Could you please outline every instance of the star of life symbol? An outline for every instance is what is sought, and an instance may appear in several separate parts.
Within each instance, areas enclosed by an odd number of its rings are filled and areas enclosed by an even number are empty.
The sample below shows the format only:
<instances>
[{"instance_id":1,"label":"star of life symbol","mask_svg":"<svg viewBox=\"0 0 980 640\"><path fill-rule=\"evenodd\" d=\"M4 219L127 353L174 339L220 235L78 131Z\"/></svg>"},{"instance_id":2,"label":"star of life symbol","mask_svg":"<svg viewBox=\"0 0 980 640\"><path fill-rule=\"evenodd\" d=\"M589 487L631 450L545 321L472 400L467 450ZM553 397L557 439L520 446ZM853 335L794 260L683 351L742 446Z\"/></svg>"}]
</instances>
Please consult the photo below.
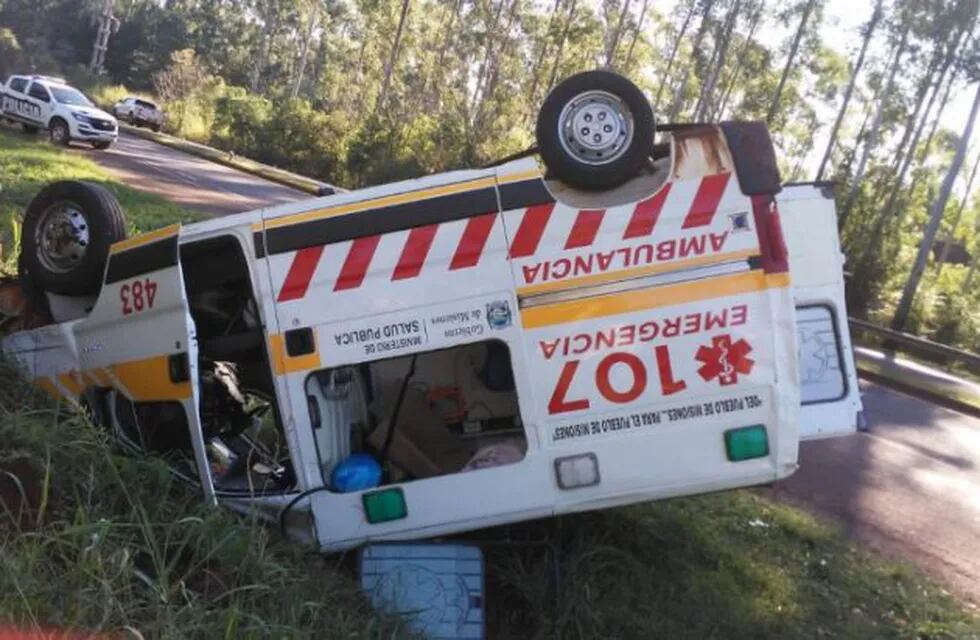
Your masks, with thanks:
<instances>
[{"instance_id":1,"label":"star of life symbol","mask_svg":"<svg viewBox=\"0 0 980 640\"><path fill-rule=\"evenodd\" d=\"M694 357L703 364L698 370L698 374L706 381L717 378L720 385L725 386L737 383L739 374L748 375L751 371L755 362L746 355L751 352L752 348L744 339L740 339L733 343L730 334L725 334L713 337L711 346L700 346Z\"/></svg>"}]
</instances>

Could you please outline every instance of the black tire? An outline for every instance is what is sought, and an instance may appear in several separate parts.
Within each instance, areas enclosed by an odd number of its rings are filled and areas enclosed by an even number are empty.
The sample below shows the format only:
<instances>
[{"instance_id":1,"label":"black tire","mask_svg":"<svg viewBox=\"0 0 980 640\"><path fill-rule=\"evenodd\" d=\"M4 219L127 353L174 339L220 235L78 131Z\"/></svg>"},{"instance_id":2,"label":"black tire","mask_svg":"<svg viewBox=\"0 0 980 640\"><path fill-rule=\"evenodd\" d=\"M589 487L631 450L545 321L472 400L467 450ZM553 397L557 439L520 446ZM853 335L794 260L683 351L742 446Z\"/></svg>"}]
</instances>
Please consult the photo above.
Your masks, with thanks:
<instances>
[{"instance_id":1,"label":"black tire","mask_svg":"<svg viewBox=\"0 0 980 640\"><path fill-rule=\"evenodd\" d=\"M50 139L52 143L61 145L68 146L70 142L70 129L68 124L62 118L54 118L50 123L49 127L50 133Z\"/></svg>"},{"instance_id":2,"label":"black tire","mask_svg":"<svg viewBox=\"0 0 980 640\"><path fill-rule=\"evenodd\" d=\"M112 146L112 141L102 141L98 142L93 142L92 145L94 149L101 150L106 150Z\"/></svg>"},{"instance_id":3,"label":"black tire","mask_svg":"<svg viewBox=\"0 0 980 640\"><path fill-rule=\"evenodd\" d=\"M35 134L39 131L39 127L33 125L25 124L21 124L23 131L29 134Z\"/></svg>"},{"instance_id":4,"label":"black tire","mask_svg":"<svg viewBox=\"0 0 980 640\"><path fill-rule=\"evenodd\" d=\"M65 295L87 295L97 293L101 287L104 270L111 244L126 238L125 219L119 203L111 193L98 184L80 181L60 181L46 186L28 205L23 219L20 262L21 275L42 290ZM54 257L42 237L53 226L62 233L52 244L59 244L53 249L70 255ZM70 228L71 241L64 243L66 223ZM70 254L71 247L85 247L77 255ZM64 221L60 226L55 225L59 220Z\"/></svg>"},{"instance_id":5,"label":"black tire","mask_svg":"<svg viewBox=\"0 0 980 640\"><path fill-rule=\"evenodd\" d=\"M648 100L639 88L626 78L612 72L597 70L579 73L564 80L552 90L543 103L537 119L536 134L539 152L553 176L572 187L590 190L600 190L614 187L632 178L647 162L653 148L655 128L653 112ZM585 154L585 148L563 135L567 130L561 120L564 109L588 92L601 92L616 98L632 118L632 138L624 127L623 132L608 144L620 144L608 151L609 160L602 158L605 149L596 150L589 163L573 153L566 147L580 148Z\"/></svg>"},{"instance_id":6,"label":"black tire","mask_svg":"<svg viewBox=\"0 0 980 640\"><path fill-rule=\"evenodd\" d=\"M156 132L160 132L161 128L161 124L152 124L151 127L152 131Z\"/></svg>"}]
</instances>

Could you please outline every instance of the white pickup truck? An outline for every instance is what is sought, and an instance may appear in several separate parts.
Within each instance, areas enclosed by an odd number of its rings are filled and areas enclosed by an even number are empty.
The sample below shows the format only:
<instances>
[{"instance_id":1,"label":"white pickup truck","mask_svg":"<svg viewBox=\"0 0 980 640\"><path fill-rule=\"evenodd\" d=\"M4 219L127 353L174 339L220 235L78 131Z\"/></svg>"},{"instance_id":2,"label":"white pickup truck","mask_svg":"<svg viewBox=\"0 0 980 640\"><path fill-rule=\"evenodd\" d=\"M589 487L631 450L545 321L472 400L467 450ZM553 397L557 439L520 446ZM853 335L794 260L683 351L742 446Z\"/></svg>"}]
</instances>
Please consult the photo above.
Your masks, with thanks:
<instances>
[{"instance_id":1,"label":"white pickup truck","mask_svg":"<svg viewBox=\"0 0 980 640\"><path fill-rule=\"evenodd\" d=\"M165 112L155 104L142 98L130 96L114 104L112 111L116 118L123 120L135 126L145 126L150 128L154 131L159 131L165 120Z\"/></svg>"},{"instance_id":2,"label":"white pickup truck","mask_svg":"<svg viewBox=\"0 0 980 640\"><path fill-rule=\"evenodd\" d=\"M89 142L95 149L108 149L117 138L118 128L116 119L98 108L78 90L66 84L64 80L42 76L13 75L0 88L0 114L3 118L20 123L27 132L35 132L40 129L48 130L52 142L66 146L72 141Z\"/></svg>"}]
</instances>

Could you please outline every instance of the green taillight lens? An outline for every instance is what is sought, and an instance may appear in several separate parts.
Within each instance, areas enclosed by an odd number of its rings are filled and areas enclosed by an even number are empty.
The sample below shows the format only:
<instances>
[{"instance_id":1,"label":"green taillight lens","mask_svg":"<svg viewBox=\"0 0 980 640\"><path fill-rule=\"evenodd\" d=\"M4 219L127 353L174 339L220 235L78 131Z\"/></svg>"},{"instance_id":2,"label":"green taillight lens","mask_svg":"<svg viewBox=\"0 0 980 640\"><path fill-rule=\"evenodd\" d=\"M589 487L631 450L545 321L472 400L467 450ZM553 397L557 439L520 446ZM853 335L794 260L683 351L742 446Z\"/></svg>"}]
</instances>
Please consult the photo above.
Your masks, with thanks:
<instances>
[{"instance_id":1,"label":"green taillight lens","mask_svg":"<svg viewBox=\"0 0 980 640\"><path fill-rule=\"evenodd\" d=\"M364 509L368 522L373 524L401 519L407 517L407 508L402 488L395 487L363 494L362 499Z\"/></svg>"},{"instance_id":2,"label":"green taillight lens","mask_svg":"<svg viewBox=\"0 0 980 640\"><path fill-rule=\"evenodd\" d=\"M728 460L733 462L763 457L769 455L769 449L766 428L762 425L753 425L745 427L729 430L724 433L725 444Z\"/></svg>"}]
</instances>

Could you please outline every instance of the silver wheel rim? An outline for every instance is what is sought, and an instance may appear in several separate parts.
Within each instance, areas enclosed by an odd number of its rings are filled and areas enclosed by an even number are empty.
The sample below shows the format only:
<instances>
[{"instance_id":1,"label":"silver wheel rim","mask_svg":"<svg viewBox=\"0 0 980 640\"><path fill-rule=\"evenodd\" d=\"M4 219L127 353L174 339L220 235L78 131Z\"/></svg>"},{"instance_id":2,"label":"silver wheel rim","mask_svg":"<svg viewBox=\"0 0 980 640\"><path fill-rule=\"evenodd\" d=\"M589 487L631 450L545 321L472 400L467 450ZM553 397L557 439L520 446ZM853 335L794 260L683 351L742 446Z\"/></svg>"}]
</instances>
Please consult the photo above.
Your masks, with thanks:
<instances>
[{"instance_id":1,"label":"silver wheel rim","mask_svg":"<svg viewBox=\"0 0 980 640\"><path fill-rule=\"evenodd\" d=\"M85 215L75 203L61 201L49 206L44 212L34 234L37 256L42 265L51 272L66 273L74 269L84 260L89 242L89 226Z\"/></svg>"},{"instance_id":2,"label":"silver wheel rim","mask_svg":"<svg viewBox=\"0 0 980 640\"><path fill-rule=\"evenodd\" d=\"M578 161L590 165L602 165L610 163L621 157L629 147L634 135L635 126L631 112L619 97L604 91L594 90L579 94L569 101L561 111L558 122L559 130L559 138L564 151Z\"/></svg>"},{"instance_id":3,"label":"silver wheel rim","mask_svg":"<svg viewBox=\"0 0 980 640\"><path fill-rule=\"evenodd\" d=\"M63 125L57 124L53 129L52 134L55 141L61 143L66 139L67 135L66 129Z\"/></svg>"}]
</instances>

